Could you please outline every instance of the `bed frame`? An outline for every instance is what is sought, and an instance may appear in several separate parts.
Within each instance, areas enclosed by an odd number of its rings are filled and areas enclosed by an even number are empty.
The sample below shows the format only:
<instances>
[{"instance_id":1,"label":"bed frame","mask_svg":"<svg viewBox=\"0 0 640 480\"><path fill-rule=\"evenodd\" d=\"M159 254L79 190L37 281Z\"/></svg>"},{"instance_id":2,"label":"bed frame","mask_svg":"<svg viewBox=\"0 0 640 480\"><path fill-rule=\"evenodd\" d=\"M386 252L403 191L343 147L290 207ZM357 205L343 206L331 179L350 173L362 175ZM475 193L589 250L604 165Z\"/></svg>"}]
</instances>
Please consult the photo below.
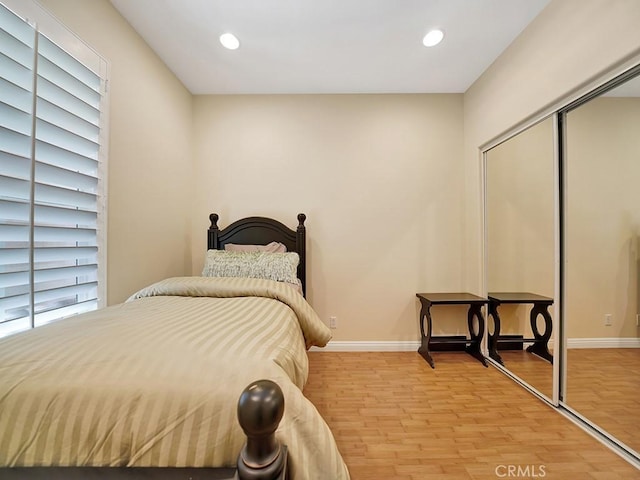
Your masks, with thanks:
<instances>
[{"instance_id":1,"label":"bed frame","mask_svg":"<svg viewBox=\"0 0 640 480\"><path fill-rule=\"evenodd\" d=\"M251 245L265 245L271 242L279 242L285 245L288 252L297 252L300 258L298 269L298 277L301 281L303 293L306 297L306 229L304 223L306 219L306 215L302 213L297 214L298 224L296 230L292 230L282 223L273 219L262 217L248 217L235 221L222 230L216 225L220 217L216 212L209 215L211 224L208 230L207 244L209 249L224 250L224 245L228 243Z\"/></svg>"},{"instance_id":2,"label":"bed frame","mask_svg":"<svg viewBox=\"0 0 640 480\"><path fill-rule=\"evenodd\" d=\"M237 409L239 422L248 439L238 456L237 468L125 467L24 467L0 468L0 478L8 480L86 480L99 479L140 480L144 479L167 480L287 480L287 447L276 440L275 433L284 412L284 397L279 385L269 380L258 380L247 386L240 396ZM298 277L301 281L304 295L306 292L306 230L304 224L307 215L297 214L298 225L295 231L276 220L264 217L250 217L238 220L223 229L218 228L219 215L213 212L210 216L211 225L208 230L208 249L223 249L226 243L263 245L274 241L282 243L291 251L299 253Z\"/></svg>"}]
</instances>

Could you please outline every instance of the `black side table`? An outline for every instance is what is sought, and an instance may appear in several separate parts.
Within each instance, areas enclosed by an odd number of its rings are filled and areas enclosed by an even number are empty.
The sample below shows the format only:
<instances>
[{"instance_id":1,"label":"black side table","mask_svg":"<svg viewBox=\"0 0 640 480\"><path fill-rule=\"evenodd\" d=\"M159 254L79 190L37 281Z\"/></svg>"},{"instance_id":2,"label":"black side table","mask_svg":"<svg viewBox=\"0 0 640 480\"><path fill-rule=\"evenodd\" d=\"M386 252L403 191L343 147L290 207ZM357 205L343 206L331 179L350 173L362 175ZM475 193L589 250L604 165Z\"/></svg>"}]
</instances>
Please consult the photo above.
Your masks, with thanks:
<instances>
[{"instance_id":1,"label":"black side table","mask_svg":"<svg viewBox=\"0 0 640 480\"><path fill-rule=\"evenodd\" d=\"M549 340L552 334L552 318L548 311L548 307L552 305L554 300L551 298L527 292L497 292L499 293L488 293L489 305L489 316L493 318L494 324L494 332L488 334L488 348L490 357L502 364L504 363L498 352L498 343L503 339L500 337L501 321L498 311L498 307L502 304L531 304L532 308L530 314L530 324L534 337L522 340L526 342L534 342L525 350L553 363L553 355L549 352L548 345ZM545 322L545 330L541 333L537 326L537 320L538 315L542 316Z\"/></svg>"},{"instance_id":2,"label":"black side table","mask_svg":"<svg viewBox=\"0 0 640 480\"><path fill-rule=\"evenodd\" d=\"M421 302L420 320L421 338L421 345L418 351L432 368L436 368L430 353L430 346L437 344L464 344L466 352L476 358L487 368L487 363L481 351L481 344L484 331L484 319L482 313L482 306L488 303L488 299L468 293L416 293ZM468 325L470 338L432 337L432 320L430 309L432 305L469 305L468 314ZM474 330L473 320L475 316L478 322L478 331Z\"/></svg>"}]
</instances>

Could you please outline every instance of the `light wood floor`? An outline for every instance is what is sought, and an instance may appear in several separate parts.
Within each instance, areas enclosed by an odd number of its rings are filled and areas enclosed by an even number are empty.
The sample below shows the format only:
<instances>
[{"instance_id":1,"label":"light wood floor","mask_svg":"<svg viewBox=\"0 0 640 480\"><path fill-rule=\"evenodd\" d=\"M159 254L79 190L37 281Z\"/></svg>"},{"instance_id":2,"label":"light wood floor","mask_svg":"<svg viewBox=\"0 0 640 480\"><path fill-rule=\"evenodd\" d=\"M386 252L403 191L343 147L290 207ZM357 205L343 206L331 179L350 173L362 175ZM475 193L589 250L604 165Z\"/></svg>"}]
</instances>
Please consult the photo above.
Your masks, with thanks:
<instances>
[{"instance_id":1,"label":"light wood floor","mask_svg":"<svg viewBox=\"0 0 640 480\"><path fill-rule=\"evenodd\" d=\"M500 353L504 363L504 366L514 374L551 399L553 394L553 365L547 361L539 357L524 350L502 351Z\"/></svg>"},{"instance_id":2,"label":"light wood floor","mask_svg":"<svg viewBox=\"0 0 640 480\"><path fill-rule=\"evenodd\" d=\"M565 404L636 451L640 451L640 348L599 348L597 349L568 349L567 354L567 390L564 396ZM547 362L524 351L500 352L507 368L522 379L548 396L552 397L552 366Z\"/></svg>"},{"instance_id":3,"label":"light wood floor","mask_svg":"<svg viewBox=\"0 0 640 480\"><path fill-rule=\"evenodd\" d=\"M566 402L572 408L612 434L621 441L637 451L640 451L640 349L635 348L615 349L569 349L567 353L568 372Z\"/></svg>"},{"instance_id":4,"label":"light wood floor","mask_svg":"<svg viewBox=\"0 0 640 480\"><path fill-rule=\"evenodd\" d=\"M339 448L354 480L376 479L395 480L476 480L509 478L540 478L555 480L580 479L612 480L640 478L639 471L545 403L523 389L493 367L485 368L476 360L461 352L435 352L436 369L431 369L416 352L309 352L311 374L304 394L314 403L333 431Z\"/></svg>"}]
</instances>

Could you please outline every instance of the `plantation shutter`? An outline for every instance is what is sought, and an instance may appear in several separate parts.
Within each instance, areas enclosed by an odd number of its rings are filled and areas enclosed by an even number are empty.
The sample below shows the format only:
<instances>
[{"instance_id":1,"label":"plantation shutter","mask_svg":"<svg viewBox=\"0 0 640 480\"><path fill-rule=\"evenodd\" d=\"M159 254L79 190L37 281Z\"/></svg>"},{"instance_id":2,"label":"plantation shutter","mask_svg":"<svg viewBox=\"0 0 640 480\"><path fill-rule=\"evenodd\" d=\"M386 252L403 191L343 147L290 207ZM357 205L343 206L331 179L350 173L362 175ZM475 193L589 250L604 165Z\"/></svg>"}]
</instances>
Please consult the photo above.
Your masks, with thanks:
<instances>
[{"instance_id":1,"label":"plantation shutter","mask_svg":"<svg viewBox=\"0 0 640 480\"><path fill-rule=\"evenodd\" d=\"M30 212L31 190L33 83L35 63L35 32L31 27L1 6L0 53L0 314L3 328L22 329L30 327Z\"/></svg>"},{"instance_id":2,"label":"plantation shutter","mask_svg":"<svg viewBox=\"0 0 640 480\"><path fill-rule=\"evenodd\" d=\"M104 78L5 7L0 5L0 178L0 335L41 325L53 320L94 309L98 307L103 253L101 230L104 223L103 170L101 163L101 107Z\"/></svg>"}]
</instances>

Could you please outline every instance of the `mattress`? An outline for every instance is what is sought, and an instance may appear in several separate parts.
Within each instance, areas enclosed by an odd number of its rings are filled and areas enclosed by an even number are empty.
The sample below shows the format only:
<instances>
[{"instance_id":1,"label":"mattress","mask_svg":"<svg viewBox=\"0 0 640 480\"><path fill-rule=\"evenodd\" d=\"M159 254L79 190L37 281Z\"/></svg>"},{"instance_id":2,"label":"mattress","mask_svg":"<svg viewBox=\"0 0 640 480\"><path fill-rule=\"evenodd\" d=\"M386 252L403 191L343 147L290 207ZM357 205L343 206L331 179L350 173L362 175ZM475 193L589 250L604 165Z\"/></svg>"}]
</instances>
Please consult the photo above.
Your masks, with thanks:
<instances>
[{"instance_id":1,"label":"mattress","mask_svg":"<svg viewBox=\"0 0 640 480\"><path fill-rule=\"evenodd\" d=\"M308 375L307 349L313 345L324 346L330 338L330 332L303 297L286 284L260 279L177 277L159 282L136 293L127 302L64 320L0 340L0 466L126 466L233 467L245 438L236 418L237 401L243 389L255 379L271 379L279 384L285 396L285 413L275 436L288 446L290 474L293 479L348 479L349 475L330 430L313 405L301 394Z\"/></svg>"}]
</instances>

